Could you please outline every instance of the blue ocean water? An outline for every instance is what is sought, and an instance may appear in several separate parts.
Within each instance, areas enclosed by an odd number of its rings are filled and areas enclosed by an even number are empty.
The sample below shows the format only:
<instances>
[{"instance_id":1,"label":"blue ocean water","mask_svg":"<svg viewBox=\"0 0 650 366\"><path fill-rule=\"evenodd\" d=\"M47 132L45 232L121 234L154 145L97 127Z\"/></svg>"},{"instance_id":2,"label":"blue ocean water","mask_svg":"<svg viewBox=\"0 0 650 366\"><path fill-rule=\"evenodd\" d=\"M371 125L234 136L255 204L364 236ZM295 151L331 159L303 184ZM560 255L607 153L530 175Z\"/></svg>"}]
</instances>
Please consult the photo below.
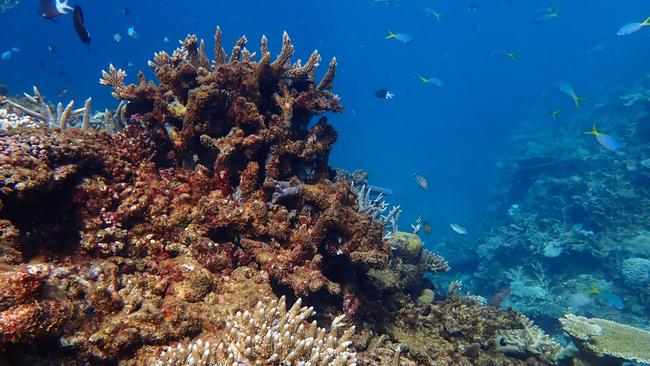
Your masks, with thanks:
<instances>
[{"instance_id":1,"label":"blue ocean water","mask_svg":"<svg viewBox=\"0 0 650 366\"><path fill-rule=\"evenodd\" d=\"M449 228L449 223L458 223L468 228L470 235L478 235L485 219L499 160L519 127L530 122L540 131L553 129L577 111L571 100L555 86L561 80L570 83L579 95L586 96L585 105L593 105L623 85L632 85L648 71L650 28L628 36L616 36L616 31L624 24L645 19L650 13L650 3L642 0L605 1L567 0L544 2L531 0L479 1L477 10L468 10L469 1L446 0L416 1L250 1L79 1L93 42L88 46L81 43L74 32L70 14L46 21L37 13L37 2L24 0L1 15L0 53L18 47L9 60L0 61L0 83L9 87L11 94L19 94L37 84L52 101L82 100L92 95L94 109L115 108L109 89L98 84L101 70L112 64L127 71L131 82L139 69L152 78L147 62L157 50L172 51L188 32L204 38L211 50L214 26L221 25L226 46L232 44L242 35L248 35L250 48L255 50L262 35L267 34L272 51L279 51L282 32L287 30L296 46L296 57L305 60L316 47L326 62L335 55L339 64L334 91L341 96L345 111L329 118L340 134L330 164L349 170L362 168L370 172L370 183L392 189L391 203L402 205L401 227L405 229L420 216L432 225L433 233L425 238L430 246L455 234ZM533 22L535 15L548 6L558 7L561 16L542 23ZM409 44L385 38L388 29L413 35ZM419 76L436 77L444 83L442 89L420 82ZM496 49L517 51L517 60L494 56ZM389 100L377 98L374 91L383 87L396 95ZM426 177L429 187L427 192L417 185L413 173ZM561 118L556 121L549 117L549 109L561 109ZM425 12L426 7L443 13L439 21ZM130 37L126 31L133 26L139 37Z\"/></svg>"}]
</instances>

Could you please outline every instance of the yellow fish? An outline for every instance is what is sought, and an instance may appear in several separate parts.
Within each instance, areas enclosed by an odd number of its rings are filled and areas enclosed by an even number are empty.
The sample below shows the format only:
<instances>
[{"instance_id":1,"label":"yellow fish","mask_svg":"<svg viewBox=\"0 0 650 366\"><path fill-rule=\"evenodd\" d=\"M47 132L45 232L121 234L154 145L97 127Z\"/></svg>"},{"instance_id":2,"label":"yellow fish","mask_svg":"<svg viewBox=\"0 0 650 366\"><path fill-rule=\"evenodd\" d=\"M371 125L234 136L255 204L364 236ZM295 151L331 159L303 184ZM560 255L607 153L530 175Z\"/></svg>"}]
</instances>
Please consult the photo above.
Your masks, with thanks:
<instances>
[{"instance_id":1,"label":"yellow fish","mask_svg":"<svg viewBox=\"0 0 650 366\"><path fill-rule=\"evenodd\" d=\"M467 229L460 225L453 223L449 225L453 231L461 235L467 235L468 233Z\"/></svg>"},{"instance_id":2,"label":"yellow fish","mask_svg":"<svg viewBox=\"0 0 650 366\"><path fill-rule=\"evenodd\" d=\"M418 76L419 80L424 84L428 84L441 88L443 87L443 85L442 81L436 78L431 78L423 76Z\"/></svg>"},{"instance_id":3,"label":"yellow fish","mask_svg":"<svg viewBox=\"0 0 650 366\"><path fill-rule=\"evenodd\" d=\"M428 190L428 184L427 180L423 177L415 173L412 175L415 177L416 181L424 190Z\"/></svg>"},{"instance_id":4,"label":"yellow fish","mask_svg":"<svg viewBox=\"0 0 650 366\"><path fill-rule=\"evenodd\" d=\"M594 296L599 295L601 294L601 290L593 283L591 283L590 288L588 291L588 293L590 296Z\"/></svg>"},{"instance_id":5,"label":"yellow fish","mask_svg":"<svg viewBox=\"0 0 650 366\"><path fill-rule=\"evenodd\" d=\"M554 119L552 120L557 120L558 115L560 114L560 110L552 110L550 111L551 117Z\"/></svg>"}]
</instances>

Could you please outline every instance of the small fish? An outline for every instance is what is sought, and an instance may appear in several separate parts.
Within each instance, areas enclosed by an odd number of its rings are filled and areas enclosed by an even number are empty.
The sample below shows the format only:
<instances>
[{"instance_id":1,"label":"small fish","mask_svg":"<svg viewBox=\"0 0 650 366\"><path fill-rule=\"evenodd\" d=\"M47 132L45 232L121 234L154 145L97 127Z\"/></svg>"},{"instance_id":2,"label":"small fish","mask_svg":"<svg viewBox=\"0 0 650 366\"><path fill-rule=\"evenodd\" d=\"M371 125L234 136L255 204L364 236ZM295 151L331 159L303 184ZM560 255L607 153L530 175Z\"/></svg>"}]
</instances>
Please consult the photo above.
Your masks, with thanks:
<instances>
[{"instance_id":1,"label":"small fish","mask_svg":"<svg viewBox=\"0 0 650 366\"><path fill-rule=\"evenodd\" d=\"M597 44L597 45L591 48L586 50L587 53L594 53L602 51L605 49L605 45L603 44Z\"/></svg>"},{"instance_id":2,"label":"small fish","mask_svg":"<svg viewBox=\"0 0 650 366\"><path fill-rule=\"evenodd\" d=\"M435 86L439 88L443 88L444 85L443 85L442 81L436 78L431 78L423 76L419 76L419 80L424 84L429 84Z\"/></svg>"},{"instance_id":3,"label":"small fish","mask_svg":"<svg viewBox=\"0 0 650 366\"><path fill-rule=\"evenodd\" d=\"M68 93L68 89L66 88L64 88L60 90L57 94L58 97L60 98L64 96Z\"/></svg>"},{"instance_id":4,"label":"small fish","mask_svg":"<svg viewBox=\"0 0 650 366\"><path fill-rule=\"evenodd\" d=\"M554 7L547 7L542 11L537 13L533 21L533 22L538 23L542 23L559 17L560 15L559 9Z\"/></svg>"},{"instance_id":5,"label":"small fish","mask_svg":"<svg viewBox=\"0 0 650 366\"><path fill-rule=\"evenodd\" d=\"M48 51L52 53L56 53L56 50L54 45L53 44L49 44L48 47Z\"/></svg>"},{"instance_id":6,"label":"small fish","mask_svg":"<svg viewBox=\"0 0 650 366\"><path fill-rule=\"evenodd\" d=\"M441 17L443 14L444 13L440 12L434 10L430 8L425 8L424 11L427 16L434 16L439 23L441 19Z\"/></svg>"},{"instance_id":7,"label":"small fish","mask_svg":"<svg viewBox=\"0 0 650 366\"><path fill-rule=\"evenodd\" d=\"M133 63L129 61L127 64L127 67L132 67L135 65Z\"/></svg>"},{"instance_id":8,"label":"small fish","mask_svg":"<svg viewBox=\"0 0 650 366\"><path fill-rule=\"evenodd\" d=\"M137 32L134 27L129 27L127 31L128 36L132 38L137 39L139 38L139 34Z\"/></svg>"},{"instance_id":9,"label":"small fish","mask_svg":"<svg viewBox=\"0 0 650 366\"><path fill-rule=\"evenodd\" d=\"M432 231L431 225L429 223L425 222L422 225L422 229L425 233L430 234Z\"/></svg>"},{"instance_id":10,"label":"small fish","mask_svg":"<svg viewBox=\"0 0 650 366\"><path fill-rule=\"evenodd\" d=\"M414 173L413 175L416 180L417 184L421 186L424 190L428 190L428 183L426 179L422 176L417 174L418 173Z\"/></svg>"},{"instance_id":11,"label":"small fish","mask_svg":"<svg viewBox=\"0 0 650 366\"><path fill-rule=\"evenodd\" d=\"M413 38L412 37L409 33L393 33L389 28L388 31L388 35L384 38L387 40L394 39L403 43L408 43L412 42Z\"/></svg>"},{"instance_id":12,"label":"small fish","mask_svg":"<svg viewBox=\"0 0 650 366\"><path fill-rule=\"evenodd\" d=\"M518 52L514 50L497 49L492 52L492 56L496 58L509 58L515 62L518 58Z\"/></svg>"},{"instance_id":13,"label":"small fish","mask_svg":"<svg viewBox=\"0 0 650 366\"><path fill-rule=\"evenodd\" d=\"M467 229L460 225L452 223L450 226L453 231L461 235L467 235L468 233Z\"/></svg>"},{"instance_id":14,"label":"small fish","mask_svg":"<svg viewBox=\"0 0 650 366\"><path fill-rule=\"evenodd\" d=\"M650 25L650 17L648 17L642 22L635 22L629 23L623 26L617 31L617 35L620 36L624 36L629 35L638 31L642 28Z\"/></svg>"},{"instance_id":15,"label":"small fish","mask_svg":"<svg viewBox=\"0 0 650 366\"><path fill-rule=\"evenodd\" d=\"M0 59L4 61L7 61L11 59L12 55L12 51L11 50L7 50L9 51L6 51L0 55Z\"/></svg>"},{"instance_id":16,"label":"small fish","mask_svg":"<svg viewBox=\"0 0 650 366\"><path fill-rule=\"evenodd\" d=\"M580 108L582 101L585 98L576 95L575 91L573 89L568 83L562 81L558 81L557 85L561 92L562 92L571 97L575 104L578 109Z\"/></svg>"},{"instance_id":17,"label":"small fish","mask_svg":"<svg viewBox=\"0 0 650 366\"><path fill-rule=\"evenodd\" d=\"M15 53L20 52L20 49L16 47L12 47L11 50L12 51Z\"/></svg>"},{"instance_id":18,"label":"small fish","mask_svg":"<svg viewBox=\"0 0 650 366\"><path fill-rule=\"evenodd\" d=\"M549 112L551 116L554 119L552 120L557 120L558 117L561 111L559 110L550 110Z\"/></svg>"},{"instance_id":19,"label":"small fish","mask_svg":"<svg viewBox=\"0 0 650 366\"><path fill-rule=\"evenodd\" d=\"M595 123L594 123L591 131L584 132L585 134L594 135L598 143L602 146L608 150L612 151L616 151L620 150L621 146L617 140L613 137L609 135L599 132L596 127Z\"/></svg>"},{"instance_id":20,"label":"small fish","mask_svg":"<svg viewBox=\"0 0 650 366\"><path fill-rule=\"evenodd\" d=\"M123 8L122 9L122 14L124 15L128 15L132 12L131 11L129 8L125 7Z\"/></svg>"},{"instance_id":21,"label":"small fish","mask_svg":"<svg viewBox=\"0 0 650 366\"><path fill-rule=\"evenodd\" d=\"M400 6L400 5L399 1L395 0L373 0L373 5L378 5L391 6L396 8Z\"/></svg>"},{"instance_id":22,"label":"small fish","mask_svg":"<svg viewBox=\"0 0 650 366\"><path fill-rule=\"evenodd\" d=\"M601 290L593 283L590 284L590 289L586 292L591 296L596 296L601 294Z\"/></svg>"},{"instance_id":23,"label":"small fish","mask_svg":"<svg viewBox=\"0 0 650 366\"><path fill-rule=\"evenodd\" d=\"M599 298L600 302L609 307L611 307L618 310L622 310L626 307L622 299L617 295L613 293L609 292L605 292L600 294L598 298Z\"/></svg>"},{"instance_id":24,"label":"small fish","mask_svg":"<svg viewBox=\"0 0 650 366\"><path fill-rule=\"evenodd\" d=\"M478 3L474 2L470 2L467 9L468 9L468 13L476 12L479 8L480 7Z\"/></svg>"},{"instance_id":25,"label":"small fish","mask_svg":"<svg viewBox=\"0 0 650 366\"><path fill-rule=\"evenodd\" d=\"M169 38L165 36L163 40L164 43L169 43L170 41L170 39Z\"/></svg>"},{"instance_id":26,"label":"small fish","mask_svg":"<svg viewBox=\"0 0 650 366\"><path fill-rule=\"evenodd\" d=\"M0 84L0 96L7 96L8 94L8 87L2 84Z\"/></svg>"},{"instance_id":27,"label":"small fish","mask_svg":"<svg viewBox=\"0 0 650 366\"><path fill-rule=\"evenodd\" d=\"M375 96L382 99L393 99L395 95L389 91L385 89L379 89L375 91Z\"/></svg>"},{"instance_id":28,"label":"small fish","mask_svg":"<svg viewBox=\"0 0 650 366\"><path fill-rule=\"evenodd\" d=\"M122 39L122 37L119 33L115 33L113 36L114 41L119 43Z\"/></svg>"},{"instance_id":29,"label":"small fish","mask_svg":"<svg viewBox=\"0 0 650 366\"><path fill-rule=\"evenodd\" d=\"M39 12L43 18L51 20L55 17L62 15L67 14L69 10L73 10L73 7L68 5L68 0L60 1L62 0L39 0Z\"/></svg>"},{"instance_id":30,"label":"small fish","mask_svg":"<svg viewBox=\"0 0 650 366\"><path fill-rule=\"evenodd\" d=\"M90 35L85 25L83 15L82 8L76 4L73 11L73 25L77 34L82 42L85 44L90 45L91 40Z\"/></svg>"},{"instance_id":31,"label":"small fish","mask_svg":"<svg viewBox=\"0 0 650 366\"><path fill-rule=\"evenodd\" d=\"M507 299L510 293L510 288L505 288L500 291L494 294L490 302L490 304L498 308L505 299Z\"/></svg>"}]
</instances>

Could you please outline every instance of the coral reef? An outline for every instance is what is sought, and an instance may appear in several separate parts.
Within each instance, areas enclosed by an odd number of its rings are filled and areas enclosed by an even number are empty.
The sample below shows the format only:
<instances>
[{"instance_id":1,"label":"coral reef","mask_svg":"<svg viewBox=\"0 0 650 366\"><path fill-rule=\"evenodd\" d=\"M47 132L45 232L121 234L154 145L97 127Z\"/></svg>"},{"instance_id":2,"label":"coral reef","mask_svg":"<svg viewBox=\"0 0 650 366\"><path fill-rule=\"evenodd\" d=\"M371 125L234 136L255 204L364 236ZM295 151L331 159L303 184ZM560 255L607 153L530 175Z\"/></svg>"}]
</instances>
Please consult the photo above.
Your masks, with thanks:
<instances>
[{"instance_id":1,"label":"coral reef","mask_svg":"<svg viewBox=\"0 0 650 366\"><path fill-rule=\"evenodd\" d=\"M354 317L369 311L360 285L368 269L387 266L390 254L382 224L357 212L357 199L348 182L331 183L327 155L337 135L324 118L308 129L310 117L328 111L339 111L338 98L329 91L334 73L334 61L319 84L312 79L319 56L315 53L305 65L288 63L294 48L285 34L282 54L272 63L264 38L260 63L253 61L240 40L227 63L217 62L215 69L197 61L190 36L171 62L159 53L156 69L162 84L114 85L116 95L126 100L113 117L129 124L118 134L87 129L46 128L53 120L66 121L64 109L51 119L40 92L26 98L44 109L37 117L48 123L33 129L14 129L0 139L0 200L2 277L19 279L20 287L42 288L17 297L0 311L1 345L5 348L16 342L38 343L57 335L78 359L108 361L133 353L142 345L169 341L194 334L212 325L212 317L198 316L213 297L221 293L225 279L242 268L255 268L278 292L313 297L310 301ZM47 277L20 276L22 266L47 262ZM314 178L309 184L296 178L306 165L314 169ZM118 70L112 84L120 83Z\"/></svg>"},{"instance_id":2,"label":"coral reef","mask_svg":"<svg viewBox=\"0 0 650 366\"><path fill-rule=\"evenodd\" d=\"M42 122L34 128L16 127L0 136L0 285L5 290L0 297L0 364L137 364L164 361L193 364L232 355L231 363L276 363L309 360L344 364L389 362L406 365L465 364L547 364L544 354L526 354L526 362L498 351L493 340L499 329L524 329L527 325L512 312L489 307L454 293L438 296L429 275L450 269L445 259L424 249L418 237L397 231L398 207L388 211L382 199L372 199L368 187L358 191L329 167L329 152L338 135L323 116L313 125L312 117L341 110L338 97L331 92L336 63L333 59L320 82L314 79L320 56L315 51L304 64L290 61L295 49L286 33L279 56L272 61L264 36L258 58L246 48L247 38L241 37L228 56L223 49L221 29L217 28L213 61L208 60L204 42L190 35L173 54L157 53L150 64L159 82L146 81L141 73L136 84L126 84L127 74L110 66L101 79L121 102L115 112L104 112L103 129L67 127L89 127L84 113L81 123L67 123L73 107L52 110L37 90L22 101L10 101L13 109ZM341 316L357 327L341 333ZM284 303L300 297L307 307L298 301L287 311ZM312 313L316 308L315 323L302 324ZM329 332L316 326L330 323Z\"/></svg>"},{"instance_id":3,"label":"coral reef","mask_svg":"<svg viewBox=\"0 0 650 366\"><path fill-rule=\"evenodd\" d=\"M584 355L582 356L587 364L600 365L621 365L625 362L636 362L650 364L650 332L608 320L596 318L587 318L567 313L560 321L564 329L572 338Z\"/></svg>"},{"instance_id":4,"label":"coral reef","mask_svg":"<svg viewBox=\"0 0 650 366\"><path fill-rule=\"evenodd\" d=\"M647 326L647 315L650 310L650 289L647 285L648 234L646 229L650 204L650 154L649 103L631 95L644 95L648 82L647 78L638 86L631 87L629 96L622 100L616 95L609 95L602 106L569 117L560 125L549 128L545 121L530 121L516 133L508 150L498 161L499 175L484 232L473 250L477 256L469 285L471 290L488 298L507 290L508 296L498 303L505 307L511 306L549 327L557 326L557 318L568 312L596 315L636 326ZM606 150L592 140L585 138L584 131L589 129L595 119L600 128L621 141L624 147L618 153Z\"/></svg>"}]
</instances>

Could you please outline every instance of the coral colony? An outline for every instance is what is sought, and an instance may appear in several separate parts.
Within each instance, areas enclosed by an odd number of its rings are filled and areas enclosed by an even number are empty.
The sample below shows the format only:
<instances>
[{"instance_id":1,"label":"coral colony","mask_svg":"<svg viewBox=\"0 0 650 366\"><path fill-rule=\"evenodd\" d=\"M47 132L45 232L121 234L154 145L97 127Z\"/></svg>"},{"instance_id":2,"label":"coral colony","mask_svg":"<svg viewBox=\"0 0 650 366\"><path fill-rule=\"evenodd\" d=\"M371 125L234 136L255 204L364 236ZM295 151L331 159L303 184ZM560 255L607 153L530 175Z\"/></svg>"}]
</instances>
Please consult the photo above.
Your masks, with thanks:
<instances>
[{"instance_id":1,"label":"coral colony","mask_svg":"<svg viewBox=\"0 0 650 366\"><path fill-rule=\"evenodd\" d=\"M120 103L117 110L91 115L89 98L82 109L74 109L74 102L52 108L38 90L22 99L3 98L0 156L0 363L20 364L233 365L552 365L562 348L520 313L487 305L479 296L462 296L457 281L445 296L425 276L450 270L446 259L425 249L418 235L398 231L399 205L389 209L382 196L390 190L374 188L353 175L339 174L328 165L329 153L338 135L321 114L343 110L332 89L337 60L332 59L319 81L315 75L322 58L314 51L305 63L291 61L295 49L285 32L278 57L272 57L264 36L258 53L249 51L247 37L240 38L228 55L222 46L222 30L216 28L213 60L208 59L205 42L190 34L171 55L160 51L149 64L159 82L147 81L140 72L136 84L126 84L127 74L111 65L100 80Z\"/></svg>"}]
</instances>

